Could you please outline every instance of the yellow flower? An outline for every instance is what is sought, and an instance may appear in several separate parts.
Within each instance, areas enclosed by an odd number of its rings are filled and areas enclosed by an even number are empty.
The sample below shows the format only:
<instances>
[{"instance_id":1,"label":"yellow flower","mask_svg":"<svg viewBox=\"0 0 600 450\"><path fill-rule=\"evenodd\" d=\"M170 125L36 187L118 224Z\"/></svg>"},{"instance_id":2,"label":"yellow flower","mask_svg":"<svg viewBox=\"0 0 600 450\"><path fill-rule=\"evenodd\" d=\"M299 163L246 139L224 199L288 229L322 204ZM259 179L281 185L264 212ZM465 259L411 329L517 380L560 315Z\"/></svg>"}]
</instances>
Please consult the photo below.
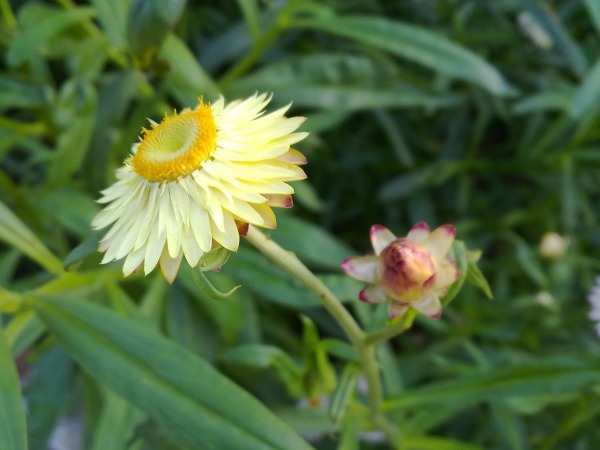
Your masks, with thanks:
<instances>
[{"instance_id":1,"label":"yellow flower","mask_svg":"<svg viewBox=\"0 0 600 450\"><path fill-rule=\"evenodd\" d=\"M398 238L382 225L374 225L371 229L371 240L376 255L371 255L347 258L342 263L342 268L349 276L371 283L359 292L359 299L368 303L388 302L388 313L391 318L400 317L410 306L434 319L441 317L442 309L440 299L446 292L448 287L458 279L460 273L454 260L447 256L456 233L454 226L448 224L440 226L431 233L426 223L422 222L415 225L405 238Z\"/></svg>"},{"instance_id":2,"label":"yellow flower","mask_svg":"<svg viewBox=\"0 0 600 450\"><path fill-rule=\"evenodd\" d=\"M276 222L272 207L291 207L293 188L285 182L306 178L305 172L298 166L307 162L304 156L289 146L305 138L307 133L295 131L305 119L301 117L284 117L289 106L265 115L264 109L271 100L271 96L254 94L251 98L225 103L222 97L211 105L202 102L194 109L187 109L164 118L160 124L153 122L149 130L144 129L140 142L133 145L132 154L116 172L117 182L103 191L100 203L107 204L91 223L96 230L111 226L100 243L99 250L105 253L102 263L125 258L123 270L125 277L142 266L146 275L158 264L165 279L172 284L184 256L191 267L195 267L204 253L220 246L232 251L237 251L240 234L248 224L274 229Z\"/></svg>"}]
</instances>

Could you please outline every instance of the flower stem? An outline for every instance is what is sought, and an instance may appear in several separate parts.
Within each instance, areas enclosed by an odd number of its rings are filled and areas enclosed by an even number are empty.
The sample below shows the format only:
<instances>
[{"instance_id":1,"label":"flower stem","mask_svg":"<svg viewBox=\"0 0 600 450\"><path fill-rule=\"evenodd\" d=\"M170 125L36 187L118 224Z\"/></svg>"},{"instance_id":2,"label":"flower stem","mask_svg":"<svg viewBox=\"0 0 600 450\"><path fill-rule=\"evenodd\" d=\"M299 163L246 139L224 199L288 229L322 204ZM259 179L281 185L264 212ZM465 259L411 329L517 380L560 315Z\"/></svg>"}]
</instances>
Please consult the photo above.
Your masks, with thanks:
<instances>
[{"instance_id":1,"label":"flower stem","mask_svg":"<svg viewBox=\"0 0 600 450\"><path fill-rule=\"evenodd\" d=\"M247 235L248 240L259 250L284 270L302 283L314 294L342 328L350 340L357 348L364 347L363 341L365 337L365 333L359 326L353 317L343 306L337 298L322 281L315 276L293 253L286 250L252 226L250 226Z\"/></svg>"},{"instance_id":2,"label":"flower stem","mask_svg":"<svg viewBox=\"0 0 600 450\"><path fill-rule=\"evenodd\" d=\"M378 330L374 332L367 334L364 339L364 343L367 345L374 345L388 340L404 332L411 326L417 311L411 308L410 308L400 320L392 325Z\"/></svg>"},{"instance_id":3,"label":"flower stem","mask_svg":"<svg viewBox=\"0 0 600 450\"><path fill-rule=\"evenodd\" d=\"M374 344L366 342L367 335L360 327L356 321L339 300L320 279L315 276L293 253L285 250L254 227L250 226L247 235L247 240L281 268L299 281L311 292L315 295L344 331L349 339L355 347L368 384L369 405L372 423L383 430L391 443L399 449L399 434L396 426L390 422L381 412L382 396L382 391L379 367L375 355Z\"/></svg>"}]
</instances>

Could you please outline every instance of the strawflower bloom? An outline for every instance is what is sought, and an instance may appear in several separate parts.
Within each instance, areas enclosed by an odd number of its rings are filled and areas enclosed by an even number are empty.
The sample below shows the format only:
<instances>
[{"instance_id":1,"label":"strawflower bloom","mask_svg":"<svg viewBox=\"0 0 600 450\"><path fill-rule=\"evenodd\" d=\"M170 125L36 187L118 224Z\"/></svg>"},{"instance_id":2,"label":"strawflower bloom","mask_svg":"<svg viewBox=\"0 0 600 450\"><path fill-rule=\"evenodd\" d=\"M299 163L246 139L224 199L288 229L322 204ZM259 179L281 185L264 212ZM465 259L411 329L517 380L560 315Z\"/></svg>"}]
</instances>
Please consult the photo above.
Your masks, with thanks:
<instances>
[{"instance_id":1,"label":"strawflower bloom","mask_svg":"<svg viewBox=\"0 0 600 450\"><path fill-rule=\"evenodd\" d=\"M195 267L204 253L221 246L232 251L237 251L240 236L249 224L274 229L276 222L272 207L291 207L293 188L285 182L307 178L300 166L306 162L305 156L289 146L305 138L307 133L295 131L305 119L301 117L284 117L289 105L266 115L264 109L272 98L266 94L256 95L226 104L222 97L212 104L199 103L194 109L186 109L165 118L159 123L151 122L151 129L144 129L139 142L133 145L132 154L116 172L117 182L103 191L99 203L107 204L91 223L96 230L111 226L99 244L99 250L105 253L102 263L125 258L123 269L125 277L142 267L146 275L158 264L165 279L172 283L184 256L190 266Z\"/></svg>"},{"instance_id":2,"label":"strawflower bloom","mask_svg":"<svg viewBox=\"0 0 600 450\"><path fill-rule=\"evenodd\" d=\"M427 223L421 222L414 225L406 237L398 238L386 228L380 225L372 225L370 236L375 255L351 257L344 260L341 267L350 276L370 284L360 291L359 300L369 303L388 302L388 314L392 319L401 316L411 307L434 319L441 317L442 309L440 298L446 294L448 287L456 281L460 274L455 262L448 254L456 233L454 226L448 224L440 226L431 233Z\"/></svg>"}]
</instances>

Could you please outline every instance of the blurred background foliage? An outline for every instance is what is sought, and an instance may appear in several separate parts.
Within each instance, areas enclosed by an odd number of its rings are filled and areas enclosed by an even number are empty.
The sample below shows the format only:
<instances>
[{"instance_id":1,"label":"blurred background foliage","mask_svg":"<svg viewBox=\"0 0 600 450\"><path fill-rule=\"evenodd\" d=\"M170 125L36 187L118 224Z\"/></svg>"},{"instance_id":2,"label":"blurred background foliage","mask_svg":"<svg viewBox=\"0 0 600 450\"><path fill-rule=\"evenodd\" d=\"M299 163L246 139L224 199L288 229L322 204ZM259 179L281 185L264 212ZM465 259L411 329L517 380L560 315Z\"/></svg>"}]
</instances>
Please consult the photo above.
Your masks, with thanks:
<instances>
[{"instance_id":1,"label":"blurred background foliage","mask_svg":"<svg viewBox=\"0 0 600 450\"><path fill-rule=\"evenodd\" d=\"M299 147L308 157L308 181L297 183L296 208L281 213L273 238L298 254L355 313L367 330L385 324L385 311L355 301L361 285L341 275L338 264L346 256L369 252L368 228L378 222L401 235L416 221L456 224L460 240L483 251L481 265L496 298L488 302L482 292L467 286L439 320L420 319L410 331L378 348L386 394L385 410L402 431L408 449L594 449L600 440L600 343L588 318L586 296L600 267L599 195L600 177L600 2L593 0L411 0L400 2L369 0L209 1L95 0L89 2L0 0L0 239L0 295L7 346L17 361L26 401L29 447L38 450L57 438L57 423L70 424L87 449L187 447L178 434L150 413L159 403L136 408L104 386L106 372L86 366L77 350L46 331L51 313L32 303L40 318L18 303L21 293L43 296L72 297L106 305L123 318L144 323L206 360L261 400L317 448L386 448L363 421L362 396L353 351L316 299L250 247L244 246L212 280L218 287L244 286L223 303L204 298L186 270L171 288L156 274L121 279L119 264L100 266L89 222L97 210L98 191L108 186L147 120L222 94L229 100L263 91L273 92L275 106L293 102L292 113L309 117L303 128L312 134ZM537 248L546 232L556 232L569 240L567 251L545 257Z\"/></svg>"}]
</instances>

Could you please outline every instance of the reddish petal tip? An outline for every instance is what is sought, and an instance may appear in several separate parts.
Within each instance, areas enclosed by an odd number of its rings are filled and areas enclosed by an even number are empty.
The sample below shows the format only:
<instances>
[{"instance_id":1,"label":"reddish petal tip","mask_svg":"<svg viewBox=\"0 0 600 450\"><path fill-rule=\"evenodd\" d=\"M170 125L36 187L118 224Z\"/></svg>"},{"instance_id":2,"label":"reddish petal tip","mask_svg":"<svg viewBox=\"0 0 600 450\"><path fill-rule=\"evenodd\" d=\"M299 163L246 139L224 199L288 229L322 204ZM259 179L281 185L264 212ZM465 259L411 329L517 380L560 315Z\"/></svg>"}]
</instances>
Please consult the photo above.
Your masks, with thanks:
<instances>
[{"instance_id":1,"label":"reddish petal tip","mask_svg":"<svg viewBox=\"0 0 600 450\"><path fill-rule=\"evenodd\" d=\"M368 295L366 291L368 287L369 286L365 287L359 292L359 296L358 297L360 301L367 303L371 303L371 302Z\"/></svg>"},{"instance_id":2,"label":"reddish petal tip","mask_svg":"<svg viewBox=\"0 0 600 450\"><path fill-rule=\"evenodd\" d=\"M442 225L438 228L444 230L446 233L452 236L455 236L456 234L456 229L454 225L450 224L446 224Z\"/></svg>"},{"instance_id":3,"label":"reddish petal tip","mask_svg":"<svg viewBox=\"0 0 600 450\"><path fill-rule=\"evenodd\" d=\"M348 269L351 264L352 264L351 261L353 257L348 257L343 260L340 265L343 271L347 273L348 273Z\"/></svg>"},{"instance_id":4,"label":"reddish petal tip","mask_svg":"<svg viewBox=\"0 0 600 450\"><path fill-rule=\"evenodd\" d=\"M443 310L441 308L440 310L433 314L429 315L429 317L436 320L441 318Z\"/></svg>"},{"instance_id":5,"label":"reddish petal tip","mask_svg":"<svg viewBox=\"0 0 600 450\"><path fill-rule=\"evenodd\" d=\"M422 221L414 225L411 229L411 231L414 230L418 230L430 232L430 229L427 223Z\"/></svg>"},{"instance_id":6,"label":"reddish petal tip","mask_svg":"<svg viewBox=\"0 0 600 450\"><path fill-rule=\"evenodd\" d=\"M371 226L370 233L373 234L377 233L384 230L387 230L387 228L383 226L378 224L375 224Z\"/></svg>"}]
</instances>

